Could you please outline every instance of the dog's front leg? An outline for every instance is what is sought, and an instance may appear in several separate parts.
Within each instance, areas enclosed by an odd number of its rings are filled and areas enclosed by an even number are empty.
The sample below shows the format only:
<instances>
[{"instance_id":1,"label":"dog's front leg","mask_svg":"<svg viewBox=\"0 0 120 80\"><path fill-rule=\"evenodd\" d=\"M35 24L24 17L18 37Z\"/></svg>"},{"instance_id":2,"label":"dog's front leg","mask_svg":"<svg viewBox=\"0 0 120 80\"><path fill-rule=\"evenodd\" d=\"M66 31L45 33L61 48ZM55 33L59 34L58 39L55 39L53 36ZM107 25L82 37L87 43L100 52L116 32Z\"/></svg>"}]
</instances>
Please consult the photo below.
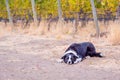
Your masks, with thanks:
<instances>
[{"instance_id":1,"label":"dog's front leg","mask_svg":"<svg viewBox=\"0 0 120 80\"><path fill-rule=\"evenodd\" d=\"M64 62L63 59L57 59L58 64L59 63L63 63Z\"/></svg>"},{"instance_id":2,"label":"dog's front leg","mask_svg":"<svg viewBox=\"0 0 120 80\"><path fill-rule=\"evenodd\" d=\"M75 64L82 61L82 58L77 58L75 62L73 63Z\"/></svg>"}]
</instances>

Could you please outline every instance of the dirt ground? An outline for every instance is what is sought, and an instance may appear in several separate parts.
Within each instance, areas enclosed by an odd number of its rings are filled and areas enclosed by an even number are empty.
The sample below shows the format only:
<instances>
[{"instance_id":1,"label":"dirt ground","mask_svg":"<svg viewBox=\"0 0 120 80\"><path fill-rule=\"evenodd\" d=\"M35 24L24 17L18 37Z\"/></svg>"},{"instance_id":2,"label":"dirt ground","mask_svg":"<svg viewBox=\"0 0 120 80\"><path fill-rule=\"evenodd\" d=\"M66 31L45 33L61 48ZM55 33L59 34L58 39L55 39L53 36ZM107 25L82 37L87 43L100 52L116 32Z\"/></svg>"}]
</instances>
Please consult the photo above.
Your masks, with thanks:
<instances>
[{"instance_id":1,"label":"dirt ground","mask_svg":"<svg viewBox=\"0 0 120 80\"><path fill-rule=\"evenodd\" d=\"M58 63L57 60L58 59L62 56L65 50L71 43L76 42L81 42L86 40L78 39L71 39L73 38L67 39L63 39L59 40L54 38L48 38L37 36L22 35L18 34L20 35L5 35L1 37L0 38L0 80L120 80L120 46L113 46L107 45L105 40L101 39L100 40L96 39L92 39L94 40L92 41L95 45L98 52L102 52L105 57L103 58L89 58L77 64L72 65L68 65L63 63Z\"/></svg>"}]
</instances>

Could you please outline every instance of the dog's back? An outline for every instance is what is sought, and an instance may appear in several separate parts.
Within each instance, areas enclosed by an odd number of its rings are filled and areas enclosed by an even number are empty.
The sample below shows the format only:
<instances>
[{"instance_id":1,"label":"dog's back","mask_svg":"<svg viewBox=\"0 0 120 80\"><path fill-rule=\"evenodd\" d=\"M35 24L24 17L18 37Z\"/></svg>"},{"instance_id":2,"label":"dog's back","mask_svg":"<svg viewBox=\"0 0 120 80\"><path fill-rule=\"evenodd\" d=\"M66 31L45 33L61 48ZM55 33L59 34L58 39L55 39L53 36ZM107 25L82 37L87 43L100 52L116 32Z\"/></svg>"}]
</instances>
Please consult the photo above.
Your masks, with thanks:
<instances>
[{"instance_id":1,"label":"dog's back","mask_svg":"<svg viewBox=\"0 0 120 80\"><path fill-rule=\"evenodd\" d=\"M74 43L68 47L68 48L65 52L69 50L73 50L77 52L78 55L83 57L84 59L84 57L89 55L96 54L96 51L94 45L90 42L84 42L82 43Z\"/></svg>"}]
</instances>

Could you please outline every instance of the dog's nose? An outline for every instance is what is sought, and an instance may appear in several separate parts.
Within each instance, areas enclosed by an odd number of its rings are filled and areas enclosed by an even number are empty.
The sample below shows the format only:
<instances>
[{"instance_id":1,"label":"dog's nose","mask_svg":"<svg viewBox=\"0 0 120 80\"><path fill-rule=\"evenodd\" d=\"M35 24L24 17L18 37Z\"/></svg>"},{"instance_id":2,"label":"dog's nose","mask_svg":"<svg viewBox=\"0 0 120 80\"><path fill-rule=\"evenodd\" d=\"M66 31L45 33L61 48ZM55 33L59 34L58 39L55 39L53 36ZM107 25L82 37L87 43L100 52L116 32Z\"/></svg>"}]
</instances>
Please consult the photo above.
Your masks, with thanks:
<instances>
[{"instance_id":1,"label":"dog's nose","mask_svg":"<svg viewBox=\"0 0 120 80\"><path fill-rule=\"evenodd\" d=\"M72 64L71 60L70 62L69 60L67 64Z\"/></svg>"}]
</instances>

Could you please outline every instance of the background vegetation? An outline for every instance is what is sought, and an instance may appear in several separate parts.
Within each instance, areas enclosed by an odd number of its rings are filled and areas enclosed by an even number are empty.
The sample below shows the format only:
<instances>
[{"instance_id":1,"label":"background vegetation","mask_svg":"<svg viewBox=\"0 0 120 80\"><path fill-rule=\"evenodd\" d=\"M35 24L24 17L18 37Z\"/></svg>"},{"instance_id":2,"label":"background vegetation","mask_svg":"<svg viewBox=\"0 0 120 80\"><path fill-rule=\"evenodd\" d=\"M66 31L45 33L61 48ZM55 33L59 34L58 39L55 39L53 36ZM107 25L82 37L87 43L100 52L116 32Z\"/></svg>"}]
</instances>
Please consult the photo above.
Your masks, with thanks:
<instances>
[{"instance_id":1,"label":"background vegetation","mask_svg":"<svg viewBox=\"0 0 120 80\"><path fill-rule=\"evenodd\" d=\"M74 17L74 13L82 11L84 13L91 13L91 9L90 0L61 0L61 4L63 15L63 17L69 17L67 18ZM48 15L52 15L52 17L57 17L58 15L57 4L57 0L35 0L37 13L37 16L41 18L46 18L50 16ZM26 17L26 18L30 15L32 15L31 2L30 0L9 0L9 4L11 12L11 16ZM116 15L116 11L118 4L119 6L120 0L94 0L95 4L96 7L99 14L107 14L105 13L108 9L111 13L112 11L112 15ZM5 4L5 0L0 0L0 18L8 18L7 15L6 7Z\"/></svg>"}]
</instances>

